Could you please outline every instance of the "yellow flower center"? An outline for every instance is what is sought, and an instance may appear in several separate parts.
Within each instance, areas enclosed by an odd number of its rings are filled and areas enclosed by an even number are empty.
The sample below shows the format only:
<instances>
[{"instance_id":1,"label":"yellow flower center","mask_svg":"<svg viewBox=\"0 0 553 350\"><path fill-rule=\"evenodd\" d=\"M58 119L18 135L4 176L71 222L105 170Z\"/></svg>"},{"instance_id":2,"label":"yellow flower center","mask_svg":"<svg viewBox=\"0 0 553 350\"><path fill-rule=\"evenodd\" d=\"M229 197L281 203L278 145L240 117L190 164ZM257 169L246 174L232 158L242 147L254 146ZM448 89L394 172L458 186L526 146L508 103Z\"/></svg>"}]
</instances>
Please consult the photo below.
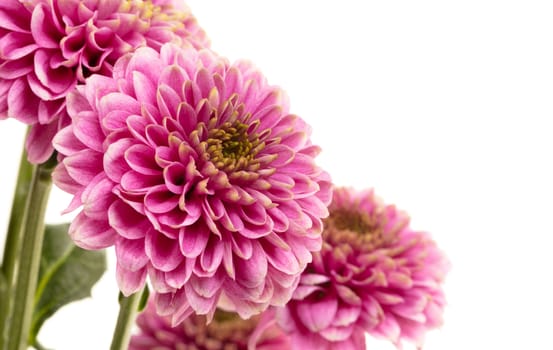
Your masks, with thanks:
<instances>
[{"instance_id":1,"label":"yellow flower center","mask_svg":"<svg viewBox=\"0 0 553 350\"><path fill-rule=\"evenodd\" d=\"M187 19L187 14L177 9L170 5L161 6L154 4L152 0L123 0L119 10L120 12L133 13L142 20L149 21L153 20L154 21L169 22L165 24L175 28L184 26L183 22Z\"/></svg>"},{"instance_id":2,"label":"yellow flower center","mask_svg":"<svg viewBox=\"0 0 553 350\"><path fill-rule=\"evenodd\" d=\"M207 141L207 153L210 155L210 159L216 167L222 170L228 171L245 169L252 163L256 155L263 147L263 143L260 142L257 134L248 135L248 125L237 121L224 123L220 127L209 130Z\"/></svg>"},{"instance_id":3,"label":"yellow flower center","mask_svg":"<svg viewBox=\"0 0 553 350\"><path fill-rule=\"evenodd\" d=\"M336 228L340 230L348 230L356 232L363 235L368 234L373 234L378 228L378 224L374 217L370 217L368 214L355 211L340 209L341 210L336 210L330 213L329 221L331 221Z\"/></svg>"}]
</instances>

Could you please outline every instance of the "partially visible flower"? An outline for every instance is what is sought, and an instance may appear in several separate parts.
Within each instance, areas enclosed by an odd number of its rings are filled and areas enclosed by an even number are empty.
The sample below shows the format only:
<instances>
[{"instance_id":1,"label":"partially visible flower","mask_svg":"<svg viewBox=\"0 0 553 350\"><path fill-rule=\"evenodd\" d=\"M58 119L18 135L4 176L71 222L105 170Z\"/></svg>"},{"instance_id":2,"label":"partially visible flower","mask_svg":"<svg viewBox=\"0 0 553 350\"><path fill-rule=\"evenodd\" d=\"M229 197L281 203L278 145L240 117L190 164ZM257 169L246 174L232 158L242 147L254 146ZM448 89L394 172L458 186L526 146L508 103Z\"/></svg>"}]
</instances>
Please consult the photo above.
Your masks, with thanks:
<instances>
[{"instance_id":1,"label":"partially visible flower","mask_svg":"<svg viewBox=\"0 0 553 350\"><path fill-rule=\"evenodd\" d=\"M194 349L201 350L291 350L289 337L277 326L274 316L274 311L270 309L247 320L243 320L235 313L225 311L217 308L212 322L207 325L205 316L192 315L176 326L172 326L170 318L157 315L153 302L149 304L146 309L138 317L136 322L139 329L138 333L132 336L128 350L149 350L153 349L176 350Z\"/></svg>"},{"instance_id":2,"label":"partially visible flower","mask_svg":"<svg viewBox=\"0 0 553 350\"><path fill-rule=\"evenodd\" d=\"M78 83L82 83L86 77L93 73L110 75L115 61L124 54L132 51L141 46L150 46L157 50L166 42L203 47L209 44L205 35L186 6L170 0L91 0L87 1L71 0L1 0L0 5L0 119L11 117L32 126L26 145L29 160L34 163L41 163L47 160L53 152L51 141L56 132L69 122L65 106L65 96Z\"/></svg>"},{"instance_id":3,"label":"partially visible flower","mask_svg":"<svg viewBox=\"0 0 553 350\"><path fill-rule=\"evenodd\" d=\"M149 48L142 48L116 62L113 79L95 75L68 96L68 111L73 123L59 132L53 142L62 159L54 173L54 183L75 196L70 209L83 208L70 226L70 235L77 244L86 249L99 249L114 245L117 256L117 276L120 288L126 296L141 289L148 274L156 293L158 312L172 316L176 324L193 312L211 316L220 301L235 309L244 318L259 313L271 305L283 305L289 300L303 270L321 246L322 218L328 215L327 206L332 195L329 176L314 163L320 148L310 143L310 128L302 119L289 113L287 98L279 88L268 85L264 77L247 62L231 64L207 50L182 49L167 43L159 53Z\"/></svg>"},{"instance_id":4,"label":"partially visible flower","mask_svg":"<svg viewBox=\"0 0 553 350\"><path fill-rule=\"evenodd\" d=\"M292 299L285 308L278 311L280 326L291 334L294 347L308 349L365 349L364 331L376 336L387 338L399 346L404 339L420 345L427 330L441 325L445 301L441 285L449 266L445 257L427 233L414 231L408 227L409 217L392 206L385 205L375 197L372 191L356 191L344 188L338 188L334 190L333 201L329 208L330 215L325 221L322 250L314 255L313 262L308 266Z\"/></svg>"}]
</instances>

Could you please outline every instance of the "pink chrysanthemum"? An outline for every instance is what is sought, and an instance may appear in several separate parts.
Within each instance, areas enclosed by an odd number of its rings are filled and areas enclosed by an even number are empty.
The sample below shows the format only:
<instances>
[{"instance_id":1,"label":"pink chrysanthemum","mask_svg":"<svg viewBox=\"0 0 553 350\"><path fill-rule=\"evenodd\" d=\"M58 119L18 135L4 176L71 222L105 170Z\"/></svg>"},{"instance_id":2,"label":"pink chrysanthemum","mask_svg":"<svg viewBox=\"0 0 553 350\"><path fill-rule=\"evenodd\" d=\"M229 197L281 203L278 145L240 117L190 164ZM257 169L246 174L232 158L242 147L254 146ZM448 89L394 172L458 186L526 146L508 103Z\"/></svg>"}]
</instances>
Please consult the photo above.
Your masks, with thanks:
<instances>
[{"instance_id":1,"label":"pink chrysanthemum","mask_svg":"<svg viewBox=\"0 0 553 350\"><path fill-rule=\"evenodd\" d=\"M194 349L201 350L291 350L289 337L277 326L272 308L247 320L240 319L237 314L217 309L212 322L207 324L206 316L192 315L176 326L172 326L170 318L160 316L156 313L154 304L150 303L144 311L138 317L136 322L140 331L132 336L128 350L149 350L153 349L176 350Z\"/></svg>"},{"instance_id":2,"label":"pink chrysanthemum","mask_svg":"<svg viewBox=\"0 0 553 350\"><path fill-rule=\"evenodd\" d=\"M114 62L124 54L144 45L158 49L166 42L203 47L208 44L206 37L187 7L171 0L91 0L87 1L69 0L30 0L26 1L2 0L0 4L0 119L12 117L32 126L26 145L29 159L32 163L41 163L48 159L53 151L51 141L56 132L68 123L65 107L65 96L78 83L82 83L86 77L93 73L110 75Z\"/></svg>"},{"instance_id":3,"label":"pink chrysanthemum","mask_svg":"<svg viewBox=\"0 0 553 350\"><path fill-rule=\"evenodd\" d=\"M389 339L399 346L402 339L421 344L426 330L441 325L443 308L445 303L441 284L448 269L448 262L427 233L412 231L408 226L409 217L392 206L384 206L374 195L372 191L357 192L351 189L340 188L334 190L333 201L329 208L330 215L324 222L323 247L321 251L314 254L313 261L307 268L292 299L284 309L279 309L279 322L284 329L291 334L294 347L308 349L365 349L364 332Z\"/></svg>"},{"instance_id":4,"label":"pink chrysanthemum","mask_svg":"<svg viewBox=\"0 0 553 350\"><path fill-rule=\"evenodd\" d=\"M86 249L96 249L115 245L117 257L117 275L120 288L127 295L141 289L147 273L157 294L158 311L164 315L173 314L175 324L194 311L199 314L211 314L220 300L246 318L262 311L269 305L282 305L289 300L303 270L321 244L322 218L328 215L327 207L332 193L328 174L315 165L314 159L320 149L310 143L310 128L302 119L288 113L288 102L280 89L268 85L264 77L249 64L242 62L231 65L207 50L180 49L172 45L164 45L160 54L150 48L142 48L116 62L113 79L95 74L68 96L68 111L73 123L59 132L54 141L55 147L64 158L54 173L54 181L63 189L75 195L71 210L83 205L83 209L71 224L70 234L77 244Z\"/></svg>"}]
</instances>

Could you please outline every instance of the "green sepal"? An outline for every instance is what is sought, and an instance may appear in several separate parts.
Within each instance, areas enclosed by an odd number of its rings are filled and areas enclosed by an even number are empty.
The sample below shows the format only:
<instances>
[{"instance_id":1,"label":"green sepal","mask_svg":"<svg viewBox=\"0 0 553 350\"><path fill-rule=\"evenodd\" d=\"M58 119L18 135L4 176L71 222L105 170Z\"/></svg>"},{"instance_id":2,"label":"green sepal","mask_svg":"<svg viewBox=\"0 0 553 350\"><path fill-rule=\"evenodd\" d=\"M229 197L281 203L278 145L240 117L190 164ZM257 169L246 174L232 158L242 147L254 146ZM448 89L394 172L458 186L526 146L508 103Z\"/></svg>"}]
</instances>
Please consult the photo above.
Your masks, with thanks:
<instances>
[{"instance_id":1,"label":"green sepal","mask_svg":"<svg viewBox=\"0 0 553 350\"><path fill-rule=\"evenodd\" d=\"M147 285L145 285L142 293L141 298L139 302L138 308L138 312L140 312L144 310L147 305L147 304L149 297L150 294L149 289Z\"/></svg>"},{"instance_id":2,"label":"green sepal","mask_svg":"<svg viewBox=\"0 0 553 350\"><path fill-rule=\"evenodd\" d=\"M147 304L149 297L150 293L149 290L148 285L145 284L143 290L137 292L137 293L141 293L140 299L137 310L139 312L143 311ZM118 297L118 301L120 305L123 300L124 296L121 292L119 292Z\"/></svg>"}]
</instances>

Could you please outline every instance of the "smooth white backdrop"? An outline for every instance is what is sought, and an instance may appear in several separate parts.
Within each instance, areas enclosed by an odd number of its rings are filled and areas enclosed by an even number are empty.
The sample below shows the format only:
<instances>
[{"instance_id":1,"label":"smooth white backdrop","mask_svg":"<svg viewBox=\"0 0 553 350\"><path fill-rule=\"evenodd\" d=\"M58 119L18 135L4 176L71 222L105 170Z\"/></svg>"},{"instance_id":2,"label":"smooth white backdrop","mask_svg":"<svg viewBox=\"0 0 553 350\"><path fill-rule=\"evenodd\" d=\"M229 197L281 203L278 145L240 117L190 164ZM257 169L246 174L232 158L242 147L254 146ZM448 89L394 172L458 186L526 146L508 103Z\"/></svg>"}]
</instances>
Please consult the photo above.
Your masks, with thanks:
<instances>
[{"instance_id":1,"label":"smooth white backdrop","mask_svg":"<svg viewBox=\"0 0 553 350\"><path fill-rule=\"evenodd\" d=\"M553 312L552 235L553 184L551 121L553 113L553 8L548 1L503 1L481 0L449 1L327 1L191 0L187 1L212 40L213 48L231 59L250 58L265 74L271 83L282 86L290 96L292 110L313 125L313 141L324 148L319 161L331 173L336 184L361 188L374 187L383 200L411 213L413 228L430 231L454 264L445 286L449 302L443 328L429 333L425 350L508 349L553 349L550 316ZM39 337L45 346L58 350L91 350L108 349L117 312L117 291L112 267L93 291L93 298L67 306L45 325ZM6 226L24 128L11 120L0 122L2 165L0 173L0 224ZM67 205L70 197L54 190L47 218L51 223L70 219L58 214ZM385 342L369 340L370 349L394 349Z\"/></svg>"}]
</instances>

